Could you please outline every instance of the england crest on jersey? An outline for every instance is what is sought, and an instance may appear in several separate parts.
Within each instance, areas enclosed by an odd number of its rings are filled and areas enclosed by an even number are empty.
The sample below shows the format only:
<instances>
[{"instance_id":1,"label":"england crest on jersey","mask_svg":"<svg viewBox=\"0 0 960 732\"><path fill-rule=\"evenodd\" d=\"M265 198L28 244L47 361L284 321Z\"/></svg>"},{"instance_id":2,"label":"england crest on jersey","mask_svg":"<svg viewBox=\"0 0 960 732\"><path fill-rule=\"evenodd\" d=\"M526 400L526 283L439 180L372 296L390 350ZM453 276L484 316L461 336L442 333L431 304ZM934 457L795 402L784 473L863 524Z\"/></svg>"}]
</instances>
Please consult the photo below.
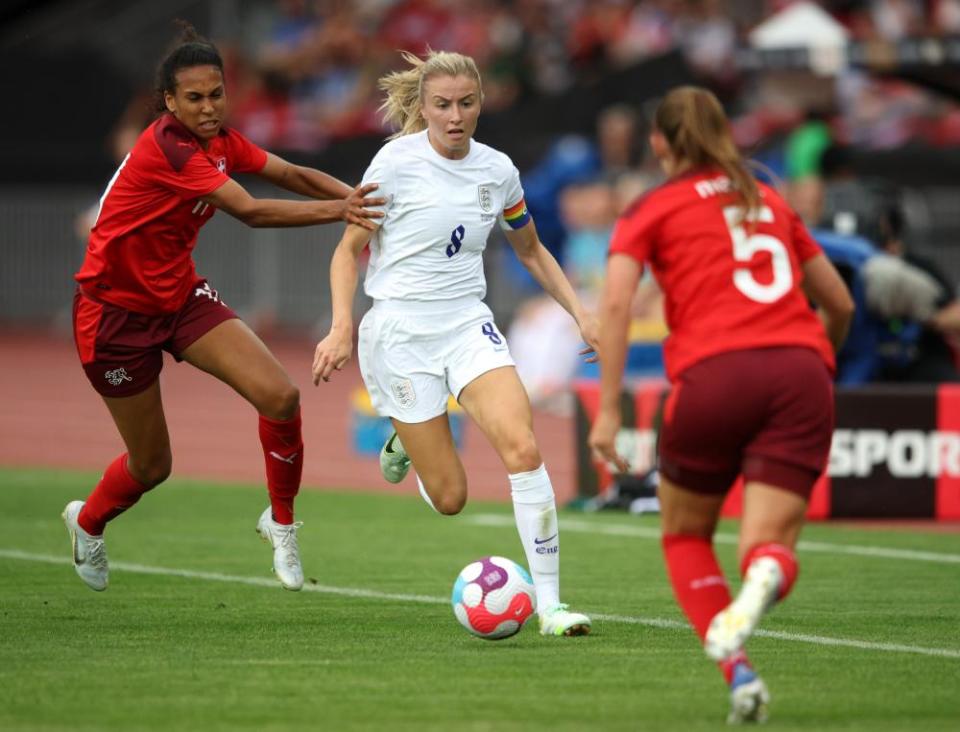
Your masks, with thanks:
<instances>
[{"instance_id":1,"label":"england crest on jersey","mask_svg":"<svg viewBox=\"0 0 960 732\"><path fill-rule=\"evenodd\" d=\"M492 211L493 206L491 192L489 186L485 185L478 185L478 198L480 207L483 212L488 213Z\"/></svg>"}]
</instances>

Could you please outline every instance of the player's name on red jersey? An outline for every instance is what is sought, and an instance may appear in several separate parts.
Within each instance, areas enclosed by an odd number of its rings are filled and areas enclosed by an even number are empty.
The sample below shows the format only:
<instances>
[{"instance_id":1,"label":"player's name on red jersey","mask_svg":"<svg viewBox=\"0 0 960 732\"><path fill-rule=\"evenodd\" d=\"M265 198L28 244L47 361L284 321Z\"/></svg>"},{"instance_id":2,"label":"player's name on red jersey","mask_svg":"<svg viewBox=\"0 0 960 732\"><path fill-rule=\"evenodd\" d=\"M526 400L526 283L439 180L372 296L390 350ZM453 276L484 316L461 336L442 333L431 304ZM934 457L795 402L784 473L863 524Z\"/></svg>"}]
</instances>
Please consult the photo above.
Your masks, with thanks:
<instances>
[{"instance_id":1,"label":"player's name on red jersey","mask_svg":"<svg viewBox=\"0 0 960 732\"><path fill-rule=\"evenodd\" d=\"M671 380L692 364L714 354L742 349L792 345L808 347L818 351L830 369L834 368L834 354L822 325L800 288L803 262L822 251L798 217L772 188L760 183L761 204L748 222L732 182L718 169L701 169L676 177L641 197L616 223L609 252L626 254L649 266L665 294L665 315L670 332L664 351L666 369Z\"/></svg>"},{"instance_id":2,"label":"player's name on red jersey","mask_svg":"<svg viewBox=\"0 0 960 732\"><path fill-rule=\"evenodd\" d=\"M85 259L75 278L84 290L101 300L138 312L150 314L173 312L181 307L197 278L192 253L200 227L213 216L215 209L200 199L225 184L231 172L259 172L267 162L266 153L236 131L225 128L205 148L172 114L164 114L143 132L108 184L101 198L97 220L90 234Z\"/></svg>"}]
</instances>

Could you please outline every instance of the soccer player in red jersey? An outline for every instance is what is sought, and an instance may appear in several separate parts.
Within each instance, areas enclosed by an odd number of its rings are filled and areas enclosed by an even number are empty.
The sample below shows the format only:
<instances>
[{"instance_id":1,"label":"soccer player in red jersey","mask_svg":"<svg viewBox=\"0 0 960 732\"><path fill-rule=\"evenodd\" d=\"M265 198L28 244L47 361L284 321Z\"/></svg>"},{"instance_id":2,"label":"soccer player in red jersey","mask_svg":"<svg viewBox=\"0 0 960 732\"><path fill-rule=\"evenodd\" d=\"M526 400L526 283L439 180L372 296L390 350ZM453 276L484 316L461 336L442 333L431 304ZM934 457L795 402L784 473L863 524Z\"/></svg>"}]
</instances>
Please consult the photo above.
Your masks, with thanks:
<instances>
[{"instance_id":1,"label":"soccer player in red jersey","mask_svg":"<svg viewBox=\"0 0 960 732\"><path fill-rule=\"evenodd\" d=\"M274 548L274 571L285 589L299 590L303 583L293 510L302 472L303 456L298 390L273 354L197 272L191 255L200 228L219 208L251 226L303 226L341 221L372 228L371 217L382 215L364 208L383 204L383 198L365 198L377 185L353 188L318 170L294 165L266 152L223 124L226 101L222 60L216 48L187 25L181 39L158 68L158 117L141 135L106 187L80 270L74 304L75 341L86 376L104 400L126 446L126 453L115 459L87 499L69 503L62 514L72 538L76 572L94 591L107 588L108 566L102 537L105 525L170 475L172 458L158 378L164 350L230 385L257 409L271 506L262 513L256 529ZM234 172L251 172L287 190L318 200L257 200L228 175Z\"/></svg>"},{"instance_id":2,"label":"soccer player in red jersey","mask_svg":"<svg viewBox=\"0 0 960 732\"><path fill-rule=\"evenodd\" d=\"M794 551L812 487L825 466L831 442L834 416L832 378L835 350L846 336L854 306L844 283L795 214L774 190L752 178L730 135L728 121L717 98L704 88L682 87L669 92L656 112L650 144L669 180L637 201L619 220L612 236L601 315L601 406L588 441L596 456L625 471L628 466L615 450L614 441L620 426L619 399L625 359L630 302L645 264L650 266L663 291L670 335L665 344L665 365L672 388L665 407L658 449L664 556L675 595L711 658L717 661L731 690L730 722L765 720L769 694L742 649L765 610L789 593L798 573ZM741 474L745 483L739 542L742 589L733 602L711 543L726 492Z\"/></svg>"}]
</instances>

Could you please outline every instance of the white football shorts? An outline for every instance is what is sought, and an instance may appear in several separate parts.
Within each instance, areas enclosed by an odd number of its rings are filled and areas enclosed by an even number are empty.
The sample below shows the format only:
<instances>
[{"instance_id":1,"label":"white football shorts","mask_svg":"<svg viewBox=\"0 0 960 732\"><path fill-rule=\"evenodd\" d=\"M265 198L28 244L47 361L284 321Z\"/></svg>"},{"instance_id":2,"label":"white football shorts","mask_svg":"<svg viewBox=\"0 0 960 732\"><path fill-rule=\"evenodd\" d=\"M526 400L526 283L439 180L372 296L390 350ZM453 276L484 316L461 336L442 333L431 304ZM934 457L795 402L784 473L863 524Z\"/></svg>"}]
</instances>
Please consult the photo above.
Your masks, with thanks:
<instances>
[{"instance_id":1,"label":"white football shorts","mask_svg":"<svg viewBox=\"0 0 960 732\"><path fill-rule=\"evenodd\" d=\"M429 301L377 300L361 321L358 340L358 357L361 373L375 410L380 414L408 423L424 422L446 412L449 394L457 397L466 385L487 371L506 366L514 366L505 337L495 325L492 313L485 303L475 297L465 297L452 300Z\"/></svg>"}]
</instances>

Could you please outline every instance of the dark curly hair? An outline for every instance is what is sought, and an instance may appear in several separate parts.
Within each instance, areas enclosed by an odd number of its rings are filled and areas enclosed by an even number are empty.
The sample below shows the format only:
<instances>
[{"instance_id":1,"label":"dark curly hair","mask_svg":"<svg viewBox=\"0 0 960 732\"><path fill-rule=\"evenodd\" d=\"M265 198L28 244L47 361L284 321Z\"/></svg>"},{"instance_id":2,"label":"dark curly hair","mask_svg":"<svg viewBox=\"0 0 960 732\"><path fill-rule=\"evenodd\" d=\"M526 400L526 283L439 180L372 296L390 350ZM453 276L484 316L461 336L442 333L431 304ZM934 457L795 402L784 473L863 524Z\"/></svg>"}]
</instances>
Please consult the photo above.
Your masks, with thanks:
<instances>
[{"instance_id":1,"label":"dark curly hair","mask_svg":"<svg viewBox=\"0 0 960 732\"><path fill-rule=\"evenodd\" d=\"M208 40L200 35L192 25L182 20L176 20L176 24L180 29L180 34L170 51L158 67L155 85L155 110L161 112L166 110L164 95L168 93L173 94L177 86L176 75L179 70L190 67L211 65L217 67L223 74L223 60L217 48Z\"/></svg>"}]
</instances>

